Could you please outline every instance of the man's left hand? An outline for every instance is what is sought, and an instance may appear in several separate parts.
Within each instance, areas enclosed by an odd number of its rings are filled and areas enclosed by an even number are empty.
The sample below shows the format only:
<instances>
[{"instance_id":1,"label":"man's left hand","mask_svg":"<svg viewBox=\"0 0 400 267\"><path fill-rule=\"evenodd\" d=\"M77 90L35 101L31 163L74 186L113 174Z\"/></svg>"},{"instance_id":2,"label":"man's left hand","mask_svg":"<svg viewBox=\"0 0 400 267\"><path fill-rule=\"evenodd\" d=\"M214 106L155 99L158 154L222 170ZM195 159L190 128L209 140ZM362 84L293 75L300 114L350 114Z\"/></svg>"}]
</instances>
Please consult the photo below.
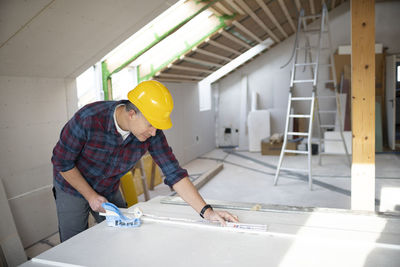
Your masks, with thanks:
<instances>
[{"instance_id":1,"label":"man's left hand","mask_svg":"<svg viewBox=\"0 0 400 267\"><path fill-rule=\"evenodd\" d=\"M233 222L239 222L237 216L230 213L226 211L217 211L210 209L209 209L205 212L204 216L207 220L220 222L223 226L226 226L226 221Z\"/></svg>"}]
</instances>

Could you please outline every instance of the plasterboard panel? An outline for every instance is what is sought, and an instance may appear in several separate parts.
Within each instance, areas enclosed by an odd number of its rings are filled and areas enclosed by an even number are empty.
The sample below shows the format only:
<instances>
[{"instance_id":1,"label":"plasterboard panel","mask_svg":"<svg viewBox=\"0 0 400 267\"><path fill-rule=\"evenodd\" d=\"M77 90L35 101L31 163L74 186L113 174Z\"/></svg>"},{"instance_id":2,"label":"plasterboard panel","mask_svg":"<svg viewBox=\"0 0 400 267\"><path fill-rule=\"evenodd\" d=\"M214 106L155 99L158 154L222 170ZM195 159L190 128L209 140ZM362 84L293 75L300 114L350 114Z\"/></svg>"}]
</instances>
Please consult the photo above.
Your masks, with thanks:
<instances>
[{"instance_id":1,"label":"plasterboard panel","mask_svg":"<svg viewBox=\"0 0 400 267\"><path fill-rule=\"evenodd\" d=\"M9 266L16 266L26 261L26 256L14 222L14 219L11 212L8 202L7 196L4 190L2 182L0 178L0 212L1 216L0 225L0 249L1 249L6 261Z\"/></svg>"},{"instance_id":2,"label":"plasterboard panel","mask_svg":"<svg viewBox=\"0 0 400 267\"><path fill-rule=\"evenodd\" d=\"M57 141L61 129L67 120L65 86L63 79L53 79L18 77L0 77L0 116L0 133L2 137L0 140L0 146L2 149L0 155L0 160L6 167L0 168L0 176L4 181L5 188L9 198L31 191L51 183L52 179L52 169L50 160L53 148Z\"/></svg>"},{"instance_id":3,"label":"plasterboard panel","mask_svg":"<svg viewBox=\"0 0 400 267\"><path fill-rule=\"evenodd\" d=\"M145 1L139 1L119 0L110 2L105 0L97 1L91 0L89 1L55 1L43 12L33 20L22 30L10 40L0 50L0 74L18 76L64 77L71 76L75 77L104 56L120 43L169 7L169 3L161 0Z\"/></svg>"},{"instance_id":4,"label":"plasterboard panel","mask_svg":"<svg viewBox=\"0 0 400 267\"><path fill-rule=\"evenodd\" d=\"M51 187L47 187L42 190L36 191L22 197L10 200L10 205L23 246L26 247L36 242L57 232L58 230L58 225L55 202L52 192Z\"/></svg>"},{"instance_id":5,"label":"plasterboard panel","mask_svg":"<svg viewBox=\"0 0 400 267\"><path fill-rule=\"evenodd\" d=\"M0 2L0 29L1 27L0 36L0 44L2 44L10 38L30 20L34 18L46 5L52 2L51 0L37 0L33 1L19 0L5 0Z\"/></svg>"}]
</instances>

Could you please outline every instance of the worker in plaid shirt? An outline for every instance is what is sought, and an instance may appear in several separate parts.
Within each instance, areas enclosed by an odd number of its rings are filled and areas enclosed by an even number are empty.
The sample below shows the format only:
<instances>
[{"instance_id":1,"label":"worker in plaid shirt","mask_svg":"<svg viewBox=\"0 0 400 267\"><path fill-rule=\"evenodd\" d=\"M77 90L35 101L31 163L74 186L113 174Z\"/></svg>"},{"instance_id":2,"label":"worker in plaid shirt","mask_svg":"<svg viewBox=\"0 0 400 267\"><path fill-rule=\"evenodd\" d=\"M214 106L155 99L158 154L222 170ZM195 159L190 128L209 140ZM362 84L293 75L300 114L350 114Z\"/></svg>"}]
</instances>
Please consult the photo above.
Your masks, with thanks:
<instances>
[{"instance_id":1,"label":"worker in plaid shirt","mask_svg":"<svg viewBox=\"0 0 400 267\"><path fill-rule=\"evenodd\" d=\"M108 201L123 208L126 204L119 191L120 178L135 166L136 162L148 151L166 176L164 182L172 188L203 217L209 220L218 221L223 224L227 221L237 222L237 217L225 211L214 211L211 206L207 205L189 179L187 171L181 168L170 147L162 130L169 129L172 125L170 114L173 108L173 100L167 88L162 84L156 81L146 81L141 83L128 93L128 100L116 101L101 101L87 105L78 111L64 127L61 132L60 137L53 151L52 161L53 165L54 186L53 190L56 201L57 212L59 224L60 240L64 241L88 228L88 221L89 211L99 223L105 219L97 214L104 211L101 204Z\"/></svg>"}]
</instances>

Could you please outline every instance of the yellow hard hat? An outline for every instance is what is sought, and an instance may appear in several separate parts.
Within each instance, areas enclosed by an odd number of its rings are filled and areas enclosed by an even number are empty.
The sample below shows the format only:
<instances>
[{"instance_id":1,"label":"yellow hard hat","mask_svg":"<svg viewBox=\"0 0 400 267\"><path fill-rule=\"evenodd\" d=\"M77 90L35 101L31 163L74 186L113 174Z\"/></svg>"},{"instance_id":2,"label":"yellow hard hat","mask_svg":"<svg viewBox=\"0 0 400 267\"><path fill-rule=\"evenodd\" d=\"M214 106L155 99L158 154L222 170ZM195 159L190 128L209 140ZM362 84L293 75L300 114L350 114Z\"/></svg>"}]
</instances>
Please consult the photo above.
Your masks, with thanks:
<instances>
[{"instance_id":1,"label":"yellow hard hat","mask_svg":"<svg viewBox=\"0 0 400 267\"><path fill-rule=\"evenodd\" d=\"M132 90L128 93L128 97L129 101L133 103L140 111L152 126L158 129L168 129L172 127L172 123L170 118L170 114L173 109L173 100L171 95L169 91L163 84L159 82L154 80L144 81L140 83Z\"/></svg>"}]
</instances>

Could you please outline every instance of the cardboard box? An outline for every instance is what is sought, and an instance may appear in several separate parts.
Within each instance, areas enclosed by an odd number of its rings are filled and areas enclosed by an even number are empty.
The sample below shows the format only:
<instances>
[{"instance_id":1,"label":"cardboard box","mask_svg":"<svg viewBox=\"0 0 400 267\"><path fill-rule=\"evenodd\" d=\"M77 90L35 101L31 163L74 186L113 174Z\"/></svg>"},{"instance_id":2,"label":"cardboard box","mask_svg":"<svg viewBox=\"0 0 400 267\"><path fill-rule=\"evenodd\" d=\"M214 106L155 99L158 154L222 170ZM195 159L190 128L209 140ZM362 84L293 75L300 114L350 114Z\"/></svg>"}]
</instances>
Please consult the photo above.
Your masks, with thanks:
<instances>
[{"instance_id":1,"label":"cardboard box","mask_svg":"<svg viewBox=\"0 0 400 267\"><path fill-rule=\"evenodd\" d=\"M264 155L280 155L282 148L283 143L273 143L275 144L270 143L269 138L266 138L261 141L261 154ZM288 142L287 145L286 149L293 150L297 150L297 142ZM291 153L285 153L285 155L295 155L297 154Z\"/></svg>"}]
</instances>

